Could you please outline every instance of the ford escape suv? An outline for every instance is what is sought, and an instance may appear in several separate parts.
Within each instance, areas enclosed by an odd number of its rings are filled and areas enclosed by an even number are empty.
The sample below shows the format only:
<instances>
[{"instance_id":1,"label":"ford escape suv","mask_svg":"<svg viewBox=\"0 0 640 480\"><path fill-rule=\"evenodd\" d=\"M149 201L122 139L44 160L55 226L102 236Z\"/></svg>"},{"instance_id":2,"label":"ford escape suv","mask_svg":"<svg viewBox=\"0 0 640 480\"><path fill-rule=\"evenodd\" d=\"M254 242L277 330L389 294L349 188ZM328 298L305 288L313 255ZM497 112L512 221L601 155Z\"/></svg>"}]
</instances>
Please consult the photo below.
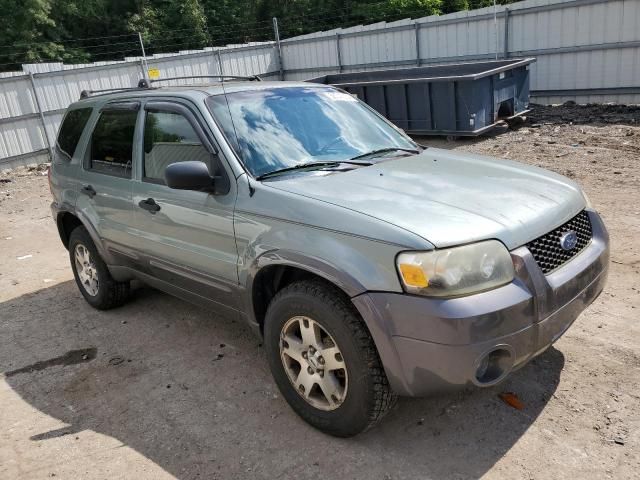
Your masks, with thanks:
<instances>
[{"instance_id":1,"label":"ford escape suv","mask_svg":"<svg viewBox=\"0 0 640 480\"><path fill-rule=\"evenodd\" d=\"M545 170L508 161L420 146L354 96L329 86L303 83L231 80L202 86L141 88L103 94L89 94L69 107L60 128L50 172L53 215L80 291L88 303L99 310L120 306L127 298L133 278L210 310L242 318L263 338L266 355L277 386L296 413L312 425L335 436L352 436L375 424L391 408L397 396L421 396L468 386L491 387L554 343L604 288L609 262L608 235L602 221L574 181Z\"/></svg>"}]
</instances>

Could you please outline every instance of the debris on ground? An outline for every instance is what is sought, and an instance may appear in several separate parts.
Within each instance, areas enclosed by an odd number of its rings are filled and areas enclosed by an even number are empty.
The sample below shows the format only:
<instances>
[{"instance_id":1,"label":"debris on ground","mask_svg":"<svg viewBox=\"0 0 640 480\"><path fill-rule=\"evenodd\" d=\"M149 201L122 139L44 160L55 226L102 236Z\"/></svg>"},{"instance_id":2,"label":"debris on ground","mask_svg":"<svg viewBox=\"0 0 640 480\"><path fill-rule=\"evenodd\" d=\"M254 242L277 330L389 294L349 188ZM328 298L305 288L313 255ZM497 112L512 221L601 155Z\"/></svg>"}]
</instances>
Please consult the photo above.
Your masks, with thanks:
<instances>
[{"instance_id":1,"label":"debris on ground","mask_svg":"<svg viewBox=\"0 0 640 480\"><path fill-rule=\"evenodd\" d=\"M528 120L533 123L538 124L550 123L581 124L593 124L597 123L606 124L619 124L640 126L640 106L635 106L598 104L578 105L573 102L566 102L561 105L549 106L534 104L530 104L531 112L528 113Z\"/></svg>"},{"instance_id":2,"label":"debris on ground","mask_svg":"<svg viewBox=\"0 0 640 480\"><path fill-rule=\"evenodd\" d=\"M116 366L121 364L126 360L121 356L114 356L108 361L109 365Z\"/></svg>"},{"instance_id":3,"label":"debris on ground","mask_svg":"<svg viewBox=\"0 0 640 480\"><path fill-rule=\"evenodd\" d=\"M512 407L518 410L524 410L524 404L518 397L515 393L511 392L501 392L498 396L503 402Z\"/></svg>"}]
</instances>

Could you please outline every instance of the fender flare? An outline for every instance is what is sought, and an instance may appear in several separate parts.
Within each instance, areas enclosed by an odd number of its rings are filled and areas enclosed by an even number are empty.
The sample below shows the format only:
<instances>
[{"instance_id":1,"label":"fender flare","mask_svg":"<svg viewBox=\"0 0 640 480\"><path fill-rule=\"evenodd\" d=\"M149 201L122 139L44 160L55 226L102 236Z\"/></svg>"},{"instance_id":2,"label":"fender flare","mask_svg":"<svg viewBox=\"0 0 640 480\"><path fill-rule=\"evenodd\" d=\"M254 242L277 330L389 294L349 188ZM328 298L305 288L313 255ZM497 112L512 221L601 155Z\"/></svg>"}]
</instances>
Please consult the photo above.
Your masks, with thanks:
<instances>
[{"instance_id":1,"label":"fender flare","mask_svg":"<svg viewBox=\"0 0 640 480\"><path fill-rule=\"evenodd\" d=\"M104 247L100 236L97 230L81 211L79 211L72 206L67 204L63 204L57 207L53 207L56 211L56 215L55 219L59 234L64 245L62 218L63 214L68 214L72 215L79 220L82 225L88 232L98 252L106 264L108 265L113 263L113 258ZM68 248L68 244L64 246Z\"/></svg>"},{"instance_id":2,"label":"fender flare","mask_svg":"<svg viewBox=\"0 0 640 480\"><path fill-rule=\"evenodd\" d=\"M324 279L342 290L350 299L366 291L366 289L355 277L324 259L304 254L296 251L283 249L267 250L257 258L246 268L245 295L245 307L250 323L258 324L253 303L253 293L255 280L263 269L274 266L294 267L306 271Z\"/></svg>"}]
</instances>

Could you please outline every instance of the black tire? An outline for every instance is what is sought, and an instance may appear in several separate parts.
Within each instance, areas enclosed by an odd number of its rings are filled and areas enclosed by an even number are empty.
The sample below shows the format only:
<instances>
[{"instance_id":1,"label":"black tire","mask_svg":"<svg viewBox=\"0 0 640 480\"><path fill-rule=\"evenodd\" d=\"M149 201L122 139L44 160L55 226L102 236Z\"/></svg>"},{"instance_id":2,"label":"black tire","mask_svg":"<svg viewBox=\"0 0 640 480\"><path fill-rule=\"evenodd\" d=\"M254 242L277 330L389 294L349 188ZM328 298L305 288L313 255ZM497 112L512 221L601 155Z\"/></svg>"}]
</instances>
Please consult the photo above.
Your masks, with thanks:
<instances>
[{"instance_id":1,"label":"black tire","mask_svg":"<svg viewBox=\"0 0 640 480\"><path fill-rule=\"evenodd\" d=\"M295 282L278 292L269 305L265 320L265 348L269 364L276 383L282 394L296 413L315 428L334 436L345 437L353 436L374 426L395 404L396 396L389 385L373 340L357 311L346 296L336 288L321 281L311 280ZM280 337L282 329L290 319L298 316L311 318L329 333L341 351L348 377L348 387L343 401L336 409L327 411L314 407L302 397L289 379L280 355Z\"/></svg>"},{"instance_id":2,"label":"black tire","mask_svg":"<svg viewBox=\"0 0 640 480\"><path fill-rule=\"evenodd\" d=\"M80 226L74 229L70 235L68 248L69 252L71 265L78 288L88 303L95 308L101 310L108 310L119 306L126 302L129 296L130 288L130 282L120 282L116 281L112 278L106 265L100 256L91 237L84 227ZM83 246L89 252L97 273L97 294L91 295L82 283L76 266L75 255L76 249L79 245Z\"/></svg>"}]
</instances>

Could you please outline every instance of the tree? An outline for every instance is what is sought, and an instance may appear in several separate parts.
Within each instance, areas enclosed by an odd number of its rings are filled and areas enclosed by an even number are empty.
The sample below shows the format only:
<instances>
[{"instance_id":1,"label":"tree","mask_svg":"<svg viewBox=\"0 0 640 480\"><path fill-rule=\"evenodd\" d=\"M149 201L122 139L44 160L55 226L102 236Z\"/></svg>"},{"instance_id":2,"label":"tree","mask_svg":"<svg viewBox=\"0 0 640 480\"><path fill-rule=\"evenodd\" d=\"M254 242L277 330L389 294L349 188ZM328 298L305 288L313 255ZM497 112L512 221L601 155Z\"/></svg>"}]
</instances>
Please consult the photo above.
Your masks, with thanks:
<instances>
[{"instance_id":1,"label":"tree","mask_svg":"<svg viewBox=\"0 0 640 480\"><path fill-rule=\"evenodd\" d=\"M442 0L442 13L447 14L445 13L450 13L462 10L466 10L470 8L469 0Z\"/></svg>"},{"instance_id":2,"label":"tree","mask_svg":"<svg viewBox=\"0 0 640 480\"><path fill-rule=\"evenodd\" d=\"M52 6L50 0L0 0L0 11L5 12L0 18L0 64L15 68L15 64L26 62L37 62L49 58L58 58L62 47L58 44L47 39L47 34L55 29L56 25L49 15Z\"/></svg>"},{"instance_id":3,"label":"tree","mask_svg":"<svg viewBox=\"0 0 640 480\"><path fill-rule=\"evenodd\" d=\"M138 0L137 12L130 14L127 23L127 29L131 32L140 32L150 53L191 49L197 49L207 46L210 42L205 11L199 0Z\"/></svg>"},{"instance_id":4,"label":"tree","mask_svg":"<svg viewBox=\"0 0 640 480\"><path fill-rule=\"evenodd\" d=\"M494 0L0 0L0 11L9 12L0 18L0 70L17 70L23 62L62 61L72 63L120 59L141 54L137 33L141 33L148 53L173 52L186 49L195 49L210 45L218 45L273 39L272 18L278 16L281 36L285 38L315 31L406 18L414 18L492 5ZM498 0L501 5L512 0Z\"/></svg>"}]
</instances>

